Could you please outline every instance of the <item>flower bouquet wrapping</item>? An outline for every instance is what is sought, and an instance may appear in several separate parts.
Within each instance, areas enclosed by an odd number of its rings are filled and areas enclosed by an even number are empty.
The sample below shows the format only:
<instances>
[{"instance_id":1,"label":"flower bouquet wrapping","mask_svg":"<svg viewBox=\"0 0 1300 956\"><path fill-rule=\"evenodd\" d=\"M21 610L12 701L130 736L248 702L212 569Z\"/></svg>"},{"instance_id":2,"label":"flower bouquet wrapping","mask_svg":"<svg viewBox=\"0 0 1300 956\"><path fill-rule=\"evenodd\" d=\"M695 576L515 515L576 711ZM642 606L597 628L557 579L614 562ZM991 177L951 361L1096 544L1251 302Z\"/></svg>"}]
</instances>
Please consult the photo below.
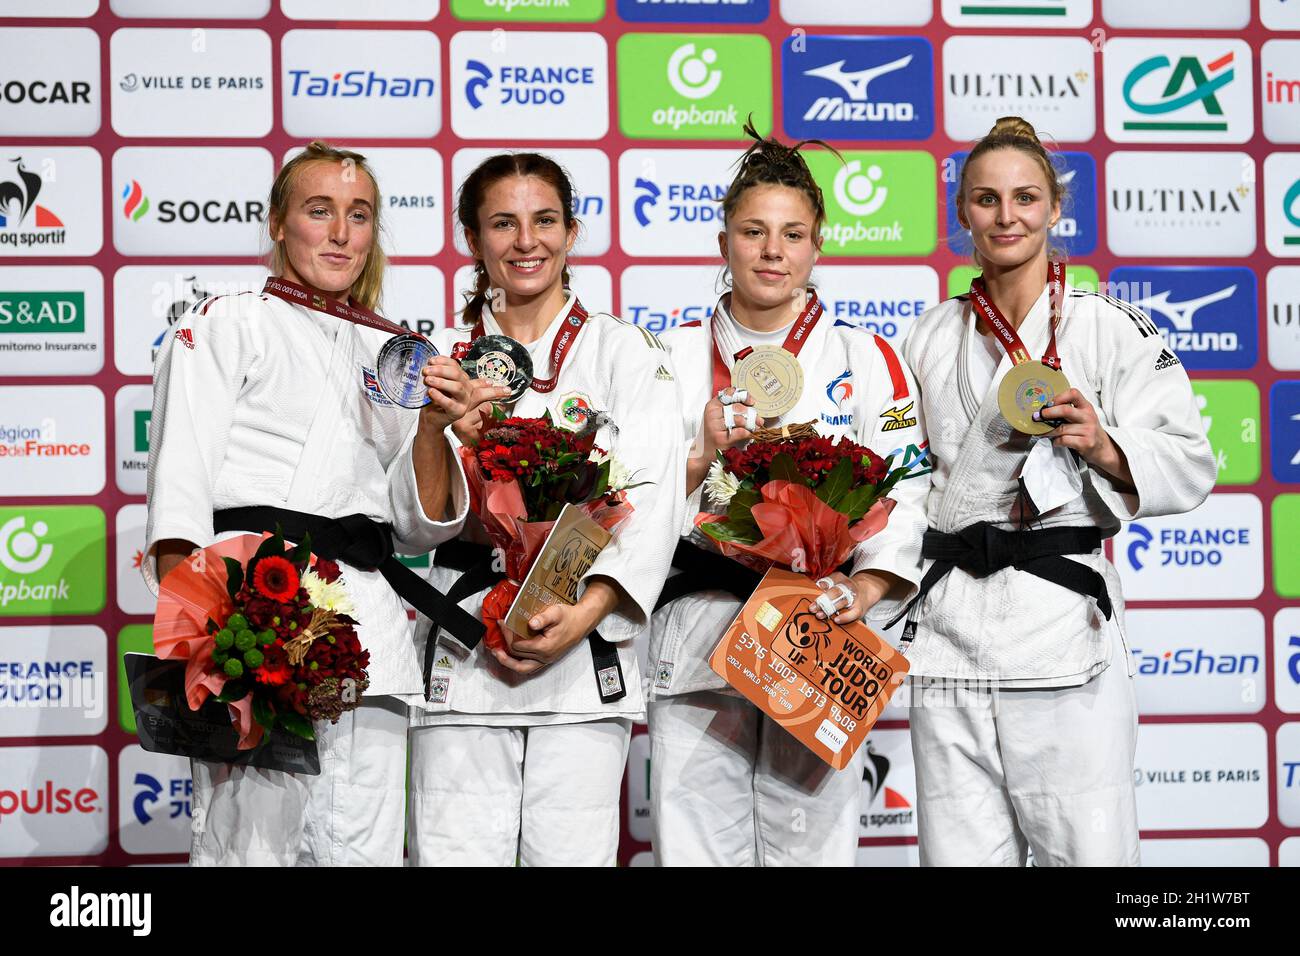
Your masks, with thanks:
<instances>
[{"instance_id":1,"label":"flower bouquet wrapping","mask_svg":"<svg viewBox=\"0 0 1300 956\"><path fill-rule=\"evenodd\" d=\"M766 440L763 431L749 444L719 452L703 485L709 503L725 512L701 512L695 519L696 528L716 542L722 553L760 571L779 565L820 579L844 563L857 545L885 527L895 502L887 496L908 469L890 469L891 461L846 438L834 440L819 435L809 426L795 426Z\"/></svg>"},{"instance_id":2,"label":"flower bouquet wrapping","mask_svg":"<svg viewBox=\"0 0 1300 956\"><path fill-rule=\"evenodd\" d=\"M566 503L576 506L604 530L613 533L635 510L626 499L626 490L635 486L624 466L594 445L595 428L577 432L556 426L548 414L541 418L507 417L497 408L477 444L460 448L474 513L479 517L489 538L504 556L506 577L490 590L482 602L486 645L508 651L502 623Z\"/></svg>"},{"instance_id":3,"label":"flower bouquet wrapping","mask_svg":"<svg viewBox=\"0 0 1300 956\"><path fill-rule=\"evenodd\" d=\"M848 439L831 440L818 435L810 424L776 430L760 430L750 444L720 453L704 484L709 501L726 513L700 513L695 526L717 544L722 553L765 574L709 657L710 668L834 769L847 767L907 670L906 660L859 620L843 625L815 613L825 596L813 582L839 568L861 542L884 529L896 502L887 495L908 472Z\"/></svg>"},{"instance_id":4,"label":"flower bouquet wrapping","mask_svg":"<svg viewBox=\"0 0 1300 956\"><path fill-rule=\"evenodd\" d=\"M308 740L314 739L312 720L336 720L359 704L368 683L369 652L363 649L356 634L355 612L335 562L313 557L308 540L289 550L280 535L249 535L224 540L182 561L161 584L154 629L155 651L160 659L186 659L185 691L188 707L197 711L210 696L228 705L241 750L257 747L274 726Z\"/></svg>"}]
</instances>

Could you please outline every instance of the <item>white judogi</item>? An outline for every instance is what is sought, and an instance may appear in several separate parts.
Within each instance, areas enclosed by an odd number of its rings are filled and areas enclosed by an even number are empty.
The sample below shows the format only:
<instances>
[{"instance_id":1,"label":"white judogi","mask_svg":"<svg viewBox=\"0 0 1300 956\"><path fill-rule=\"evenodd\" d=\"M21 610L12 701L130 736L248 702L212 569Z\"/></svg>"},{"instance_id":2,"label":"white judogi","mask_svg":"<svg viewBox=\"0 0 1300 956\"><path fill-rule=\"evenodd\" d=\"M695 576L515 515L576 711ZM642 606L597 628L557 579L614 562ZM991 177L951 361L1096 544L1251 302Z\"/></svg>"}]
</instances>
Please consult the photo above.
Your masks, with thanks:
<instances>
[{"instance_id":1,"label":"white judogi","mask_svg":"<svg viewBox=\"0 0 1300 956\"><path fill-rule=\"evenodd\" d=\"M663 865L852 864L857 849L858 815L865 747L838 774L732 689L708 666L708 657L742 606L728 592L714 590L685 595L654 614L649 657L653 669L650 711L652 823L657 860ZM854 571L872 569L891 572L913 585L901 599L882 600L869 617L881 621L899 610L919 582L924 499L928 488L927 448L917 389L909 372L883 340L824 315L808 336L797 357L804 374L804 392L795 407L775 424L815 421L821 435L850 438L900 465L915 463L912 476L897 485L891 497L898 501L886 529L861 544L851 558ZM664 340L674 358L683 393L684 433L692 445L700 431L704 407L713 394L713 324L722 322L723 353L728 365L734 340L780 345L786 330L764 338L748 332L730 315L724 296L711 319L665 333ZM713 547L692 525L702 501L702 486L689 497L684 534L703 547Z\"/></svg>"},{"instance_id":2,"label":"white judogi","mask_svg":"<svg viewBox=\"0 0 1300 956\"><path fill-rule=\"evenodd\" d=\"M179 538L204 546L214 542L213 512L238 506L268 505L330 517L359 513L390 524L402 553L423 553L460 531L468 508L463 472L452 486L452 521L429 521L420 504L411 455L418 413L392 405L367 380L386 334L267 295L247 293L202 301L179 321L157 356L149 461L145 580L157 590L154 548L162 539ZM313 777L194 761L195 833L193 863L401 863L405 713L390 697L420 693L422 677L410 637L410 622L401 601L379 573L343 565L344 580L357 609L358 637L370 653L369 684L362 707L335 726L316 724L323 773Z\"/></svg>"},{"instance_id":3,"label":"white judogi","mask_svg":"<svg viewBox=\"0 0 1300 956\"><path fill-rule=\"evenodd\" d=\"M1103 575L1115 616L1109 624L1091 599L1011 567L978 580L957 567L939 582L913 614L919 624L908 652L913 682L912 738L918 781L942 779L954 750L968 755L998 790L1014 795L1029 787L1044 799L1016 805L1016 815L1002 818L1016 833L974 835L990 825L978 798L926 803L924 786L919 791L923 859L973 863L992 861L981 847L1031 843L1039 861L1125 864L1137 860L1131 770L1136 715L1131 686L1103 674L1112 662L1133 670L1125 645L1122 593L1118 574L1099 548L1094 554L1067 556ZM1127 519L1191 511L1212 491L1216 470L1185 373L1149 318L1127 303L1067 287L1057 339L1065 376L1096 409L1102 425L1127 458L1137 494L1126 493L1081 459L1057 454L1052 466L1079 470L1083 494L1032 519L1029 528L1095 527L1108 537ZM1012 363L1003 355L990 385L972 380L982 349L970 303L965 295L942 303L917 320L902 349L920 384L935 465L927 512L930 527L949 534L983 520L1012 531L1020 477L1034 439L1014 431L997 410L997 388ZM1000 689L1007 706L1026 688L1059 704L1018 709L1018 732L1005 733L1005 718L987 727L924 713L916 705L929 689L949 680L972 680ZM1046 289L1018 330L1035 361L1047 347L1050 306ZM1038 760L1048 737L1058 750L1052 759ZM1066 835L1092 833L1086 847ZM1075 773L1085 767L1107 768L1108 773ZM1105 701L1105 707L1073 703L1080 700ZM1112 748L1127 756L1110 760ZM1104 693L1094 682L1106 676Z\"/></svg>"},{"instance_id":4,"label":"white judogi","mask_svg":"<svg viewBox=\"0 0 1300 956\"><path fill-rule=\"evenodd\" d=\"M556 424L577 429L583 422L582 408L610 413L618 434L602 427L595 441L647 484L627 492L635 510L588 572L616 580L628 597L597 628L602 637L616 645L627 691L625 698L607 704L600 699L589 645L584 639L559 660L527 677L502 668L482 643L467 654L444 633L436 646L432 677L446 682L445 700L434 704L420 699L413 708L410 848L413 862L438 866L452 860L491 863L501 860L501 828L481 829L483 814L521 823L529 863L560 863L573 859L573 848L563 849L564 833L584 832L587 862L612 862L618 839L617 797L624 759L609 750L609 733L616 735L625 756L631 721L644 719L645 703L633 640L645 629L669 568L684 509L684 452L679 432L678 396L670 355L652 334L611 315L594 314L586 321L563 363L555 389L547 393L527 390L510 413L537 418L548 410ZM552 344L573 303L572 296L536 342L529 344L536 379L553 377ZM448 781L445 760L461 766L457 754L488 750L500 757L471 764L477 779L463 784L481 798L467 801ZM469 327L443 330L433 341L444 354L471 335ZM434 565L429 578L440 590L448 591L460 573ZM416 646L422 656L431 622L421 615L416 627ZM467 611L479 618L486 589L460 602ZM481 314L486 335L502 333L489 308ZM591 788L612 795L612 805L591 806ZM526 785L544 774L556 780L545 792ZM471 520L475 540L487 541L475 519ZM543 800L569 811L544 812ZM549 728L533 747L536 728ZM546 770L532 766L535 760L546 760ZM558 725L574 725L567 736ZM599 721L606 730L585 726Z\"/></svg>"}]
</instances>

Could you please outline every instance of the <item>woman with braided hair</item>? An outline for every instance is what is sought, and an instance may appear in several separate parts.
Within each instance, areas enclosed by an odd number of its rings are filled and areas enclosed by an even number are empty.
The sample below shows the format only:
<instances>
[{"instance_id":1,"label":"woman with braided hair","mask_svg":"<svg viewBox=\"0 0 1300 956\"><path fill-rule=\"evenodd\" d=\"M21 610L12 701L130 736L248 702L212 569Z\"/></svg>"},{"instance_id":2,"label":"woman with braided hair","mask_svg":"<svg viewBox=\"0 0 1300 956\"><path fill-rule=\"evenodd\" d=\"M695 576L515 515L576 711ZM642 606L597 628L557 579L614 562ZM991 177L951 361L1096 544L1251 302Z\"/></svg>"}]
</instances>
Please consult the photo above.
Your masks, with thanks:
<instances>
[{"instance_id":1,"label":"woman with braided hair","mask_svg":"<svg viewBox=\"0 0 1300 956\"><path fill-rule=\"evenodd\" d=\"M925 442L913 379L884 339L826 316L809 281L818 256L825 213L822 195L798 149L745 128L753 139L724 198L719 248L732 281L710 318L671 330L662 337L680 378L686 440L692 445L686 472L687 516L700 512L702 482L718 451L749 441L758 427L813 422L822 436L850 438L883 454ZM649 709L653 843L660 865L852 865L856 855L864 748L838 773L729 686L708 667L707 659L758 579L718 553L688 520L674 563L679 573L668 581L654 616L649 659L653 676ZM886 529L860 545L851 558L852 575L832 574L832 586L844 595L835 621L845 623L898 609L916 588L927 476L919 474L900 483L894 494L898 502ZM786 348L802 367L803 391L792 409L774 421L758 418L751 399L730 386L732 365L749 348L766 345Z\"/></svg>"}]
</instances>

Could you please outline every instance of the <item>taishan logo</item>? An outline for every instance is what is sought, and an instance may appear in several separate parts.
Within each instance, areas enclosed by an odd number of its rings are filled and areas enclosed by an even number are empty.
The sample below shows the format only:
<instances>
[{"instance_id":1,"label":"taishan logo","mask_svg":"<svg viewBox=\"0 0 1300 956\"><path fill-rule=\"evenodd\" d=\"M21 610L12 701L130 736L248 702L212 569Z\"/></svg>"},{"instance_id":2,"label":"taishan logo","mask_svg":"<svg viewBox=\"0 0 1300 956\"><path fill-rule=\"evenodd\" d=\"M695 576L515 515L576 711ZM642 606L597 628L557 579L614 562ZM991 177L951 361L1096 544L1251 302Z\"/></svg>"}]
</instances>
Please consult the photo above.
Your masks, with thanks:
<instances>
[{"instance_id":1,"label":"taishan logo","mask_svg":"<svg viewBox=\"0 0 1300 956\"><path fill-rule=\"evenodd\" d=\"M1134 112L1152 117L1175 113L1200 102L1208 119L1169 119L1125 120L1123 130L1227 131L1228 123L1218 98L1217 93L1234 80L1234 52L1229 52L1205 64L1195 56L1182 56L1173 64L1167 56L1159 55L1144 60L1130 71L1123 84L1123 100ZM1170 70L1167 81L1157 99L1145 102L1138 100L1135 93L1136 85L1148 76L1164 70Z\"/></svg>"},{"instance_id":2,"label":"taishan logo","mask_svg":"<svg viewBox=\"0 0 1300 956\"><path fill-rule=\"evenodd\" d=\"M435 82L433 77L403 76L387 77L379 75L373 70L353 70L342 72L316 74L304 69L292 69L287 72L291 78L290 96L296 97L301 96L317 98L430 98L434 96Z\"/></svg>"}]
</instances>

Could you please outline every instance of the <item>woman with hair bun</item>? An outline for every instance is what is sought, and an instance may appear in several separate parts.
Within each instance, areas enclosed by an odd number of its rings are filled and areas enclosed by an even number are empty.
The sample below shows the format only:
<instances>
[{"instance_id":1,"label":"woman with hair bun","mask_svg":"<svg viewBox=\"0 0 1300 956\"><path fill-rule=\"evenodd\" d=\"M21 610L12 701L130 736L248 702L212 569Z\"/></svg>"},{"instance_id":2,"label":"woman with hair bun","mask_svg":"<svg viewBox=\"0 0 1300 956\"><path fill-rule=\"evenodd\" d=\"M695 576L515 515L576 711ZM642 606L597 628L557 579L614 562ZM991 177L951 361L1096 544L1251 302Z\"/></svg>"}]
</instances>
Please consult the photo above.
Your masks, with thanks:
<instances>
[{"instance_id":1,"label":"woman with hair bun","mask_svg":"<svg viewBox=\"0 0 1300 956\"><path fill-rule=\"evenodd\" d=\"M596 428L596 444L622 463L641 485L626 491L634 510L580 582L576 605L553 605L533 617L530 634L514 636L508 650L458 644L422 616L416 630L430 687L411 732L410 855L420 865L613 865L619 840L619 798L632 721L644 718L644 701L633 639L644 629L667 572L683 510L684 447L677 428L680 416L671 359L654 335L609 314L588 314L569 287L567 258L578 235L570 179L551 158L533 153L493 155L470 173L460 190L457 216L475 260L475 286L468 294L461 325L434 337L440 351L450 352L486 335L508 336L532 358L533 382L510 408L515 417L550 417L563 428ZM477 519L471 518L461 538L437 549L430 578L478 617L488 588L499 579L501 568ZM486 403L455 423L455 435L468 445L482 432Z\"/></svg>"},{"instance_id":2,"label":"woman with hair bun","mask_svg":"<svg viewBox=\"0 0 1300 956\"><path fill-rule=\"evenodd\" d=\"M1133 771L1137 718L1118 573L1102 552L1102 540L1117 533L1122 521L1191 511L1210 494L1217 473L1187 376L1146 315L1126 302L1068 285L1060 259L1049 247L1049 231L1060 216L1063 188L1051 158L1031 125L1017 117L1001 118L966 157L956 196L958 220L971 234L980 275L965 294L931 309L916 322L902 350L919 383L935 461L923 555L930 560L901 642L910 662L910 721L917 782L920 854L922 865L1023 865L1031 848L1037 865L1138 865L1139 851Z\"/></svg>"},{"instance_id":3,"label":"woman with hair bun","mask_svg":"<svg viewBox=\"0 0 1300 956\"><path fill-rule=\"evenodd\" d=\"M693 447L686 467L687 521L674 563L680 572L668 581L654 618L650 651L653 680L649 715L653 844L660 865L852 865L856 855L865 745L838 773L727 684L708 666L709 655L756 585L758 577L717 552L689 521L700 509L702 482L717 452L748 441L757 427L814 421L820 434L832 438L847 437L885 456L926 447L914 380L886 340L826 315L809 281L820 249L825 212L822 194L798 149L745 128L753 139L722 202L724 226L718 245L732 281L710 318L671 330L663 336L681 378L685 434ZM851 559L851 575L831 575L852 600L834 619L842 624L897 610L917 586L927 469L920 463L892 494L898 503L885 529L858 546ZM775 421L756 416L752 397L736 398L729 370L748 348L763 345L785 347L803 369L802 393L794 407Z\"/></svg>"},{"instance_id":4,"label":"woman with hair bun","mask_svg":"<svg viewBox=\"0 0 1300 956\"><path fill-rule=\"evenodd\" d=\"M359 707L314 728L322 772L309 775L194 759L192 865L402 865L407 707L398 697L419 693L421 678L401 595L418 604L439 598L390 554L394 544L404 553L424 553L458 532L466 512L465 479L443 430L488 392L473 389L461 367L443 356L430 360L423 373L430 402L419 412L396 406L371 386L377 355L390 336L403 330L376 316L386 261L379 243L381 202L374 175L362 155L315 141L284 165L271 188L268 220L272 275L261 292L204 298L179 320L156 357L148 479L148 522L142 571L151 589L194 550L231 535L282 529L287 540L300 541L309 533L319 556L340 562L362 645L369 653L368 684ZM365 530L365 547L351 537Z\"/></svg>"}]
</instances>

